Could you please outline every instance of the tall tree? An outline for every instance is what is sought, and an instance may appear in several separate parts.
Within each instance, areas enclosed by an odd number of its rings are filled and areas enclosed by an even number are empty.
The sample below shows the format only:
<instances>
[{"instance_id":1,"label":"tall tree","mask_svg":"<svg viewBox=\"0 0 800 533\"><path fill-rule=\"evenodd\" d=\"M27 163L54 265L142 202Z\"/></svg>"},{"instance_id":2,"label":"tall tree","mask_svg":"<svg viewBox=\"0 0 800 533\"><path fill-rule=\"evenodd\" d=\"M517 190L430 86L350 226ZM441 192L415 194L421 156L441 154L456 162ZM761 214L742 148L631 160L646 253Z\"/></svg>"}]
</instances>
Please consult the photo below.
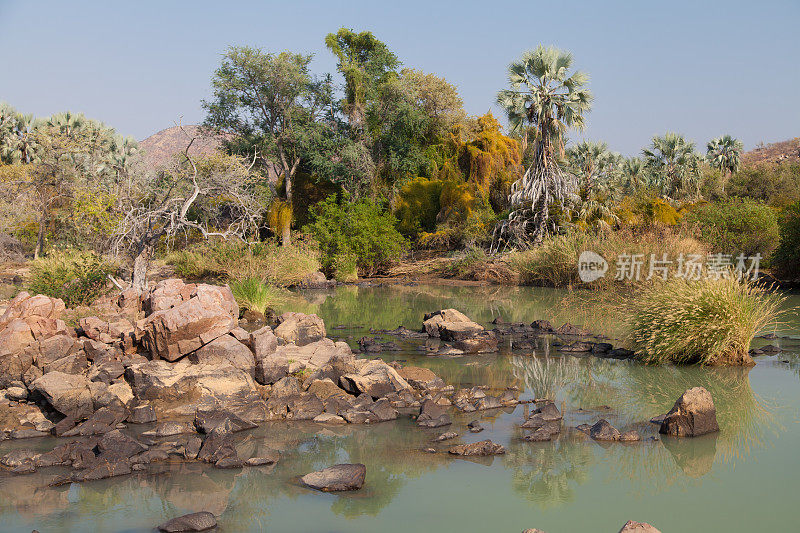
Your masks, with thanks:
<instances>
[{"instance_id":1,"label":"tall tree","mask_svg":"<svg viewBox=\"0 0 800 533\"><path fill-rule=\"evenodd\" d=\"M650 146L644 149L642 153L649 168L653 170L657 177L663 193L669 197L674 197L681 194L688 195L692 184L696 185L699 177L699 167L700 157L695 151L695 144L679 134L669 132L662 136L654 136Z\"/></svg>"},{"instance_id":2,"label":"tall tree","mask_svg":"<svg viewBox=\"0 0 800 533\"><path fill-rule=\"evenodd\" d=\"M391 52L385 44L368 31L358 33L346 28L340 28L337 33L328 34L325 39L326 46L338 59L337 67L345 79L345 94L344 109L348 116L352 127L358 131L363 130L368 100L376 98L375 92L378 86L387 80L400 64L395 54Z\"/></svg>"},{"instance_id":3,"label":"tall tree","mask_svg":"<svg viewBox=\"0 0 800 533\"><path fill-rule=\"evenodd\" d=\"M588 76L580 71L570 72L573 62L572 54L553 47L546 48L541 45L534 50L525 52L520 60L511 64L508 69L510 89L501 90L497 96L497 103L506 111L512 131L523 134L523 150L528 142L529 126L534 134L531 165L523 177L513 185L510 200L513 213L496 228L493 249L515 242L523 247L540 241L546 232L555 229L550 216L551 206L556 204L565 211L577 187L575 176L560 167L559 158L564 155L564 136L569 128L584 129L585 116L591 108L592 95L586 87Z\"/></svg>"},{"instance_id":4,"label":"tall tree","mask_svg":"<svg viewBox=\"0 0 800 533\"><path fill-rule=\"evenodd\" d=\"M252 154L254 149L280 166L285 182L286 199L291 201L293 179L301 163L303 139L315 122L326 111L322 108L320 94L324 81L312 79L308 67L313 56L288 52L274 54L250 47L232 47L227 52L212 79L214 99L202 103L208 114L204 124L215 131L232 136L228 144L232 151Z\"/></svg>"},{"instance_id":5,"label":"tall tree","mask_svg":"<svg viewBox=\"0 0 800 533\"><path fill-rule=\"evenodd\" d=\"M724 193L725 184L738 170L740 166L740 158L743 147L743 143L739 140L727 134L720 137L713 139L707 143L707 158L711 166L720 170L723 174L722 192Z\"/></svg>"}]
</instances>

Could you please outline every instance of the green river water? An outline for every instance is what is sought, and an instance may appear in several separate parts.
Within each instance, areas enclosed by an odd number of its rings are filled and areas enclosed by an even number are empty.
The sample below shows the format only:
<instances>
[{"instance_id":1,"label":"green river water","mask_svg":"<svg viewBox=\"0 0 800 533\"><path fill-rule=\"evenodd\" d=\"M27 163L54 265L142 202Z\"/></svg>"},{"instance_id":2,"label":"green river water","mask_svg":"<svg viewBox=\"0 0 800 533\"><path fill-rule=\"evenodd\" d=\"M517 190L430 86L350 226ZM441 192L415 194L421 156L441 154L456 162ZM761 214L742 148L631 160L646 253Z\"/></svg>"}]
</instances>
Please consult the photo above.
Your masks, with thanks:
<instances>
[{"instance_id":1,"label":"green river water","mask_svg":"<svg viewBox=\"0 0 800 533\"><path fill-rule=\"evenodd\" d=\"M165 465L163 474L119 478L48 489L48 472L16 477L0 473L0 531L151 531L154 525L184 513L207 509L217 515L221 531L322 532L516 532L535 527L551 533L616 532L629 519L649 522L665 533L704 531L746 532L796 530L800 473L800 318L789 314L774 340L756 339L754 347L770 343L784 349L778 355L758 357L754 368L698 368L648 367L632 362L560 354L543 341L533 352L504 348L497 354L458 358L428 357L418 344L401 343L402 350L378 355L432 369L447 382L459 386L521 387L523 399L552 395L564 412L564 432L551 443L522 442L518 428L527 406L455 416L452 428L466 442L490 439L506 446L507 455L481 460L465 460L421 451L442 430L422 430L406 417L379 425L323 428L312 423L268 423L246 435L242 446L268 445L283 454L277 466L222 470L196 465ZM584 324L613 338L622 332L600 301L585 305L557 290L509 287L417 286L341 287L331 291L307 293L290 307L323 316L330 336L355 342L371 328L419 327L424 312L453 306L486 326L498 315L509 321L529 322L540 318ZM714 397L721 433L693 439L650 439L659 429L647 420L668 410L685 388L704 385ZM339 462L363 462L368 468L363 490L339 495L320 493L300 487L297 476ZM600 444L569 428L603 417L621 429L636 428L644 436L643 442ZM0 455L14 448L53 447L52 439L0 443ZM480 417L484 433L467 433L465 424ZM800 308L800 296L788 296L786 308Z\"/></svg>"}]
</instances>

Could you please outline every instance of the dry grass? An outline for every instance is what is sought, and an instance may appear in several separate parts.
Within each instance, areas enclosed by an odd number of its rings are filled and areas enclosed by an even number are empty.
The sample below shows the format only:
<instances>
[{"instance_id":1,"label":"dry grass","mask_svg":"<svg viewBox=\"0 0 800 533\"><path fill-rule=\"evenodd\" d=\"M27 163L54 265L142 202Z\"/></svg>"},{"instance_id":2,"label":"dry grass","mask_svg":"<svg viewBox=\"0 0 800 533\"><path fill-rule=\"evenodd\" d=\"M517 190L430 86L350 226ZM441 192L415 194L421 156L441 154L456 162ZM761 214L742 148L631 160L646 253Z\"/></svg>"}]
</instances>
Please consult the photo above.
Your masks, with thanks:
<instances>
[{"instance_id":1,"label":"dry grass","mask_svg":"<svg viewBox=\"0 0 800 533\"><path fill-rule=\"evenodd\" d=\"M777 321L782 297L749 282L741 283L733 276L726 278L689 281L677 278L647 287L629 301L629 315L630 339L639 359L649 363L753 364L748 352L752 340L760 331Z\"/></svg>"}]
</instances>

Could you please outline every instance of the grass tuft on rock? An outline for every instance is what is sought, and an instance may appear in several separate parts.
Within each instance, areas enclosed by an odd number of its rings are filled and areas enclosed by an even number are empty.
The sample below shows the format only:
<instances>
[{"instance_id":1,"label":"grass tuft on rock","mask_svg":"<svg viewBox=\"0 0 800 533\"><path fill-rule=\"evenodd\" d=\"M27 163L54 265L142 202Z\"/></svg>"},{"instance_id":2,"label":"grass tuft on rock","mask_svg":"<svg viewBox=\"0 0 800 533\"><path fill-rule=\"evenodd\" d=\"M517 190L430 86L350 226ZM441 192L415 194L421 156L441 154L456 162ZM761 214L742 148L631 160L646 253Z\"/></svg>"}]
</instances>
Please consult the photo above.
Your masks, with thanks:
<instances>
[{"instance_id":1,"label":"grass tuft on rock","mask_svg":"<svg viewBox=\"0 0 800 533\"><path fill-rule=\"evenodd\" d=\"M727 278L690 281L677 278L647 287L630 300L630 339L639 359L648 363L672 363L714 365L754 365L748 352L752 339L761 331L777 322L781 297L760 286L746 282L741 283L732 275Z\"/></svg>"},{"instance_id":2,"label":"grass tuft on rock","mask_svg":"<svg viewBox=\"0 0 800 533\"><path fill-rule=\"evenodd\" d=\"M270 308L274 309L282 304L286 301L286 291L277 287L268 284L257 278L246 278L241 280L231 280L229 285L236 301L242 310L249 310L264 314Z\"/></svg>"}]
</instances>

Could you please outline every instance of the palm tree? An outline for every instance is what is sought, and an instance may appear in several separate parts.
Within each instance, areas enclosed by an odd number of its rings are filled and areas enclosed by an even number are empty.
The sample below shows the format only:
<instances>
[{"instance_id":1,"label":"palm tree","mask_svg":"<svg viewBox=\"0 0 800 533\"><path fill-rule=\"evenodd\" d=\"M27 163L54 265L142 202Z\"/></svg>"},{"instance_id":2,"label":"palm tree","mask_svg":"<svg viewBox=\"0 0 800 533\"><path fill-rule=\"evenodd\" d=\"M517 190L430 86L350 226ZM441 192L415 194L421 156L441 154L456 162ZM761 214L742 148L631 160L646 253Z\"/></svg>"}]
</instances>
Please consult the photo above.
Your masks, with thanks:
<instances>
[{"instance_id":1,"label":"palm tree","mask_svg":"<svg viewBox=\"0 0 800 533\"><path fill-rule=\"evenodd\" d=\"M510 89L501 90L497 96L497 103L506 111L512 132L523 135L523 148L528 142L529 127L534 135L533 161L523 177L513 184L510 199L512 214L495 229L493 249L497 250L502 241L504 246L514 241L523 246L539 242L546 232L556 230L550 219L550 208L554 203L565 211L569 201L574 199L577 186L575 177L561 168L559 160L564 154L564 137L569 128L584 129L585 115L590 110L592 95L585 87L589 76L579 71L570 73L573 61L572 54L553 47L539 46L534 50L525 52L520 60L511 64L508 69Z\"/></svg>"},{"instance_id":2,"label":"palm tree","mask_svg":"<svg viewBox=\"0 0 800 533\"><path fill-rule=\"evenodd\" d=\"M707 158L711 166L719 169L723 174L722 192L724 193L725 184L740 167L740 156L743 149L743 143L739 140L727 134L711 140L707 145Z\"/></svg>"},{"instance_id":3,"label":"palm tree","mask_svg":"<svg viewBox=\"0 0 800 533\"><path fill-rule=\"evenodd\" d=\"M651 146L642 150L647 166L657 174L659 183L663 193L668 196L674 196L682 192L686 193L692 183L697 184L699 176L699 165L700 157L695 151L695 144L681 135L674 133L667 133L663 136L653 136Z\"/></svg>"}]
</instances>

